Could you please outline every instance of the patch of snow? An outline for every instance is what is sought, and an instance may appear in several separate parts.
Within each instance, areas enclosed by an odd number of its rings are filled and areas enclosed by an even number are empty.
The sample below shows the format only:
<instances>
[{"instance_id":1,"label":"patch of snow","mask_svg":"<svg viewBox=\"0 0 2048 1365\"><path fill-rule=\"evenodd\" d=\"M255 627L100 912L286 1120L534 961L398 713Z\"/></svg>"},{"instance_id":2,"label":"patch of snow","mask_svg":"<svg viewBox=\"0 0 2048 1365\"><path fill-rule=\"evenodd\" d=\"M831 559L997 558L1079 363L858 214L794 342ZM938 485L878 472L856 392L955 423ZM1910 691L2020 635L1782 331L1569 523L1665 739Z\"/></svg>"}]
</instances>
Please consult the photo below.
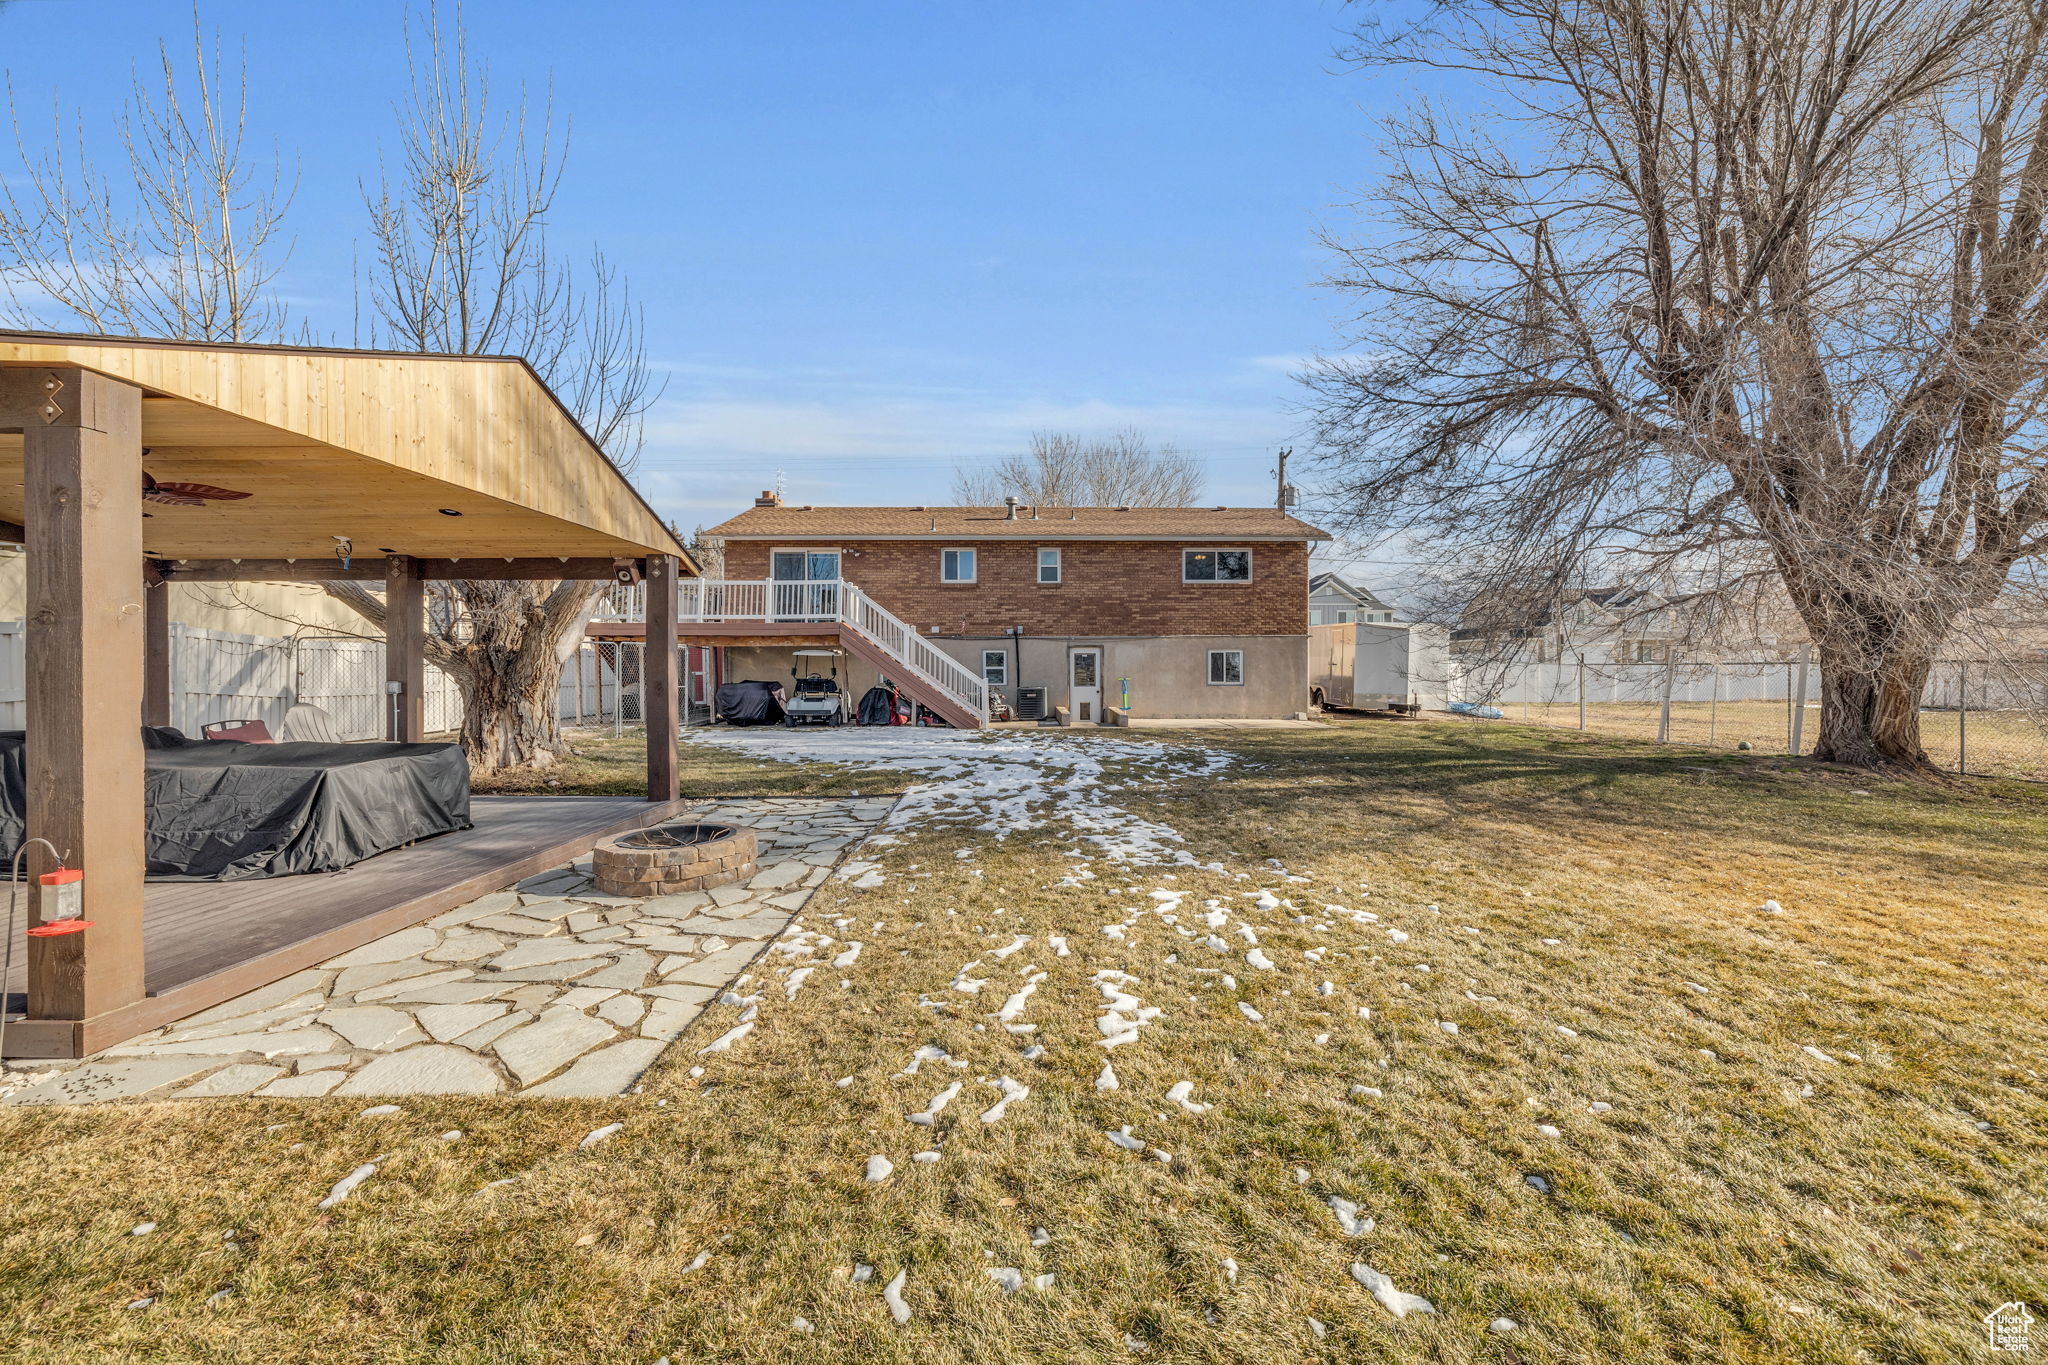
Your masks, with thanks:
<instances>
[{"instance_id":1,"label":"patch of snow","mask_svg":"<svg viewBox=\"0 0 2048 1365\"><path fill-rule=\"evenodd\" d=\"M1421 1296L1405 1293L1396 1289L1390 1278L1365 1263L1352 1263L1351 1272L1354 1279L1369 1291L1378 1302L1397 1318L1403 1318L1410 1313L1432 1313L1436 1311L1432 1303Z\"/></svg>"}]
</instances>

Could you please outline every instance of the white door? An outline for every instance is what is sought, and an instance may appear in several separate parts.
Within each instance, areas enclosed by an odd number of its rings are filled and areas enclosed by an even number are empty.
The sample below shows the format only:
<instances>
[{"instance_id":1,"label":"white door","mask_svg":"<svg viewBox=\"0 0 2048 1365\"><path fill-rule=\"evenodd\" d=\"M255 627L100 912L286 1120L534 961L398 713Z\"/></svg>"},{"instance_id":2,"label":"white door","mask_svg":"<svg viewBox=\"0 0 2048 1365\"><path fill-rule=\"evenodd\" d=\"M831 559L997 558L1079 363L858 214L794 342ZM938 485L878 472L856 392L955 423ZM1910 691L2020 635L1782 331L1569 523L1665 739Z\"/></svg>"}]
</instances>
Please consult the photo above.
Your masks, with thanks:
<instances>
[{"instance_id":1,"label":"white door","mask_svg":"<svg viewBox=\"0 0 2048 1365\"><path fill-rule=\"evenodd\" d=\"M1099 722L1101 718L1100 650L1093 648L1070 649L1069 707L1071 719L1077 722Z\"/></svg>"},{"instance_id":2,"label":"white door","mask_svg":"<svg viewBox=\"0 0 2048 1365\"><path fill-rule=\"evenodd\" d=\"M841 557L839 551L777 550L771 554L772 600L768 609L773 620L808 620L831 619L837 614Z\"/></svg>"}]
</instances>

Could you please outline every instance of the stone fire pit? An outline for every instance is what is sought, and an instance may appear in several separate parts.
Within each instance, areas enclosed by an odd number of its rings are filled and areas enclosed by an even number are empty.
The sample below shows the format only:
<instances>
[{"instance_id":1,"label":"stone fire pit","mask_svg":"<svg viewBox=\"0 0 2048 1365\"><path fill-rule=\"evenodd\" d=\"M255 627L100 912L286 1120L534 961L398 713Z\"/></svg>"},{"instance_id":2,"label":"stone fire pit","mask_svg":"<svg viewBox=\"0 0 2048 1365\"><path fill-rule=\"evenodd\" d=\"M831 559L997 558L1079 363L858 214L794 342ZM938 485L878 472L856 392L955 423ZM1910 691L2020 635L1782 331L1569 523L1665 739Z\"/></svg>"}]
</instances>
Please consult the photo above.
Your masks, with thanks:
<instances>
[{"instance_id":1,"label":"stone fire pit","mask_svg":"<svg viewBox=\"0 0 2048 1365\"><path fill-rule=\"evenodd\" d=\"M733 825L673 821L605 839L593 848L592 879L600 890L609 895L641 898L711 889L734 883L755 874L758 843L752 831Z\"/></svg>"}]
</instances>

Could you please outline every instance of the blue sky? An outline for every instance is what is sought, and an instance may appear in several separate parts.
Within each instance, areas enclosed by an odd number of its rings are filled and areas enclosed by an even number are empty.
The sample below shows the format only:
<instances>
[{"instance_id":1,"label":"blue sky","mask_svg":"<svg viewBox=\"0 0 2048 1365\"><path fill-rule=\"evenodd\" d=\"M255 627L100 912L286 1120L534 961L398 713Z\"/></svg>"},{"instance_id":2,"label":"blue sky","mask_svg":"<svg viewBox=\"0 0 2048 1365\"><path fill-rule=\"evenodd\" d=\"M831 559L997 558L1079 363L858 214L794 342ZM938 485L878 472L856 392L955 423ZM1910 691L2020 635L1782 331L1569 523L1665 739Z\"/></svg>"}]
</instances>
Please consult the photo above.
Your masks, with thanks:
<instances>
[{"instance_id":1,"label":"blue sky","mask_svg":"<svg viewBox=\"0 0 2048 1365\"><path fill-rule=\"evenodd\" d=\"M553 85L557 109L574 120L568 175L551 230L558 249L600 243L629 274L648 311L651 355L669 378L638 477L659 508L686 526L722 519L781 471L794 501L912 503L948 498L953 465L1018 450L1038 427L1102 434L1128 424L1203 456L1216 502L1270 500L1272 452L1295 436L1293 365L1334 340L1335 301L1313 287L1326 265L1313 234L1374 171L1372 115L1394 92L1333 68L1346 10L1334 0L1126 0L1001 6L937 1L651 3L472 0L466 10L473 52L489 56L500 95ZM201 19L232 50L246 42L252 135L301 165L286 291L322 336L350 341L350 254L364 233L358 183L392 144L391 103L403 86L402 3L201 0ZM103 120L160 38L189 43L187 7L164 0L21 0L0 10L0 58L26 108L60 102Z\"/></svg>"}]
</instances>

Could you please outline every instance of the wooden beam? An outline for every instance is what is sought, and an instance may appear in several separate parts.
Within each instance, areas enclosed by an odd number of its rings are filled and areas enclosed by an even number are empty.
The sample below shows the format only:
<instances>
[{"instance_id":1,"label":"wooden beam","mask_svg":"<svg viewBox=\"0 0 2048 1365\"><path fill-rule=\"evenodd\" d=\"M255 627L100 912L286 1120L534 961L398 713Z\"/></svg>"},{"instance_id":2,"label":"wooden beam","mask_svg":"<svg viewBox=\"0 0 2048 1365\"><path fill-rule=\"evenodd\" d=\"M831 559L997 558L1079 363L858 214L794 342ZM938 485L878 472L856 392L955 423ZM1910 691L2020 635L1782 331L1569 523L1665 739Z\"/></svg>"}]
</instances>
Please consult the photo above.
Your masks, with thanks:
<instances>
[{"instance_id":1,"label":"wooden beam","mask_svg":"<svg viewBox=\"0 0 2048 1365\"><path fill-rule=\"evenodd\" d=\"M679 792L678 678L676 633L678 610L678 561L670 556L651 556L647 559L644 588L648 634L642 669L642 706L647 738L648 797L653 801L673 801Z\"/></svg>"},{"instance_id":2,"label":"wooden beam","mask_svg":"<svg viewBox=\"0 0 2048 1365\"><path fill-rule=\"evenodd\" d=\"M457 579L508 581L552 581L557 580L638 582L638 562L629 559L528 557L524 558L417 559L422 579L433 581ZM167 576L194 582L262 581L299 582L357 581L374 582L384 577L382 556L357 556L346 568L340 560L247 558L239 560L166 559L157 561Z\"/></svg>"},{"instance_id":3,"label":"wooden beam","mask_svg":"<svg viewBox=\"0 0 2048 1365\"><path fill-rule=\"evenodd\" d=\"M26 837L46 839L83 875L83 916L92 927L68 935L30 938L29 943L29 1012L32 1018L82 1020L132 1005L144 997L142 918L144 863L143 750L138 722L143 702L145 626L141 505L140 390L89 370L34 371L40 403L24 426L24 502L27 539ZM30 875L48 870L53 863L39 847L30 854Z\"/></svg>"},{"instance_id":4,"label":"wooden beam","mask_svg":"<svg viewBox=\"0 0 2048 1365\"><path fill-rule=\"evenodd\" d=\"M170 609L171 589L149 562L144 562L144 659L142 724L150 726L168 726L172 724Z\"/></svg>"},{"instance_id":5,"label":"wooden beam","mask_svg":"<svg viewBox=\"0 0 2048 1365\"><path fill-rule=\"evenodd\" d=\"M385 634L387 739L404 743L425 742L425 592L418 561L405 556L391 556L385 561L386 611Z\"/></svg>"}]
</instances>

